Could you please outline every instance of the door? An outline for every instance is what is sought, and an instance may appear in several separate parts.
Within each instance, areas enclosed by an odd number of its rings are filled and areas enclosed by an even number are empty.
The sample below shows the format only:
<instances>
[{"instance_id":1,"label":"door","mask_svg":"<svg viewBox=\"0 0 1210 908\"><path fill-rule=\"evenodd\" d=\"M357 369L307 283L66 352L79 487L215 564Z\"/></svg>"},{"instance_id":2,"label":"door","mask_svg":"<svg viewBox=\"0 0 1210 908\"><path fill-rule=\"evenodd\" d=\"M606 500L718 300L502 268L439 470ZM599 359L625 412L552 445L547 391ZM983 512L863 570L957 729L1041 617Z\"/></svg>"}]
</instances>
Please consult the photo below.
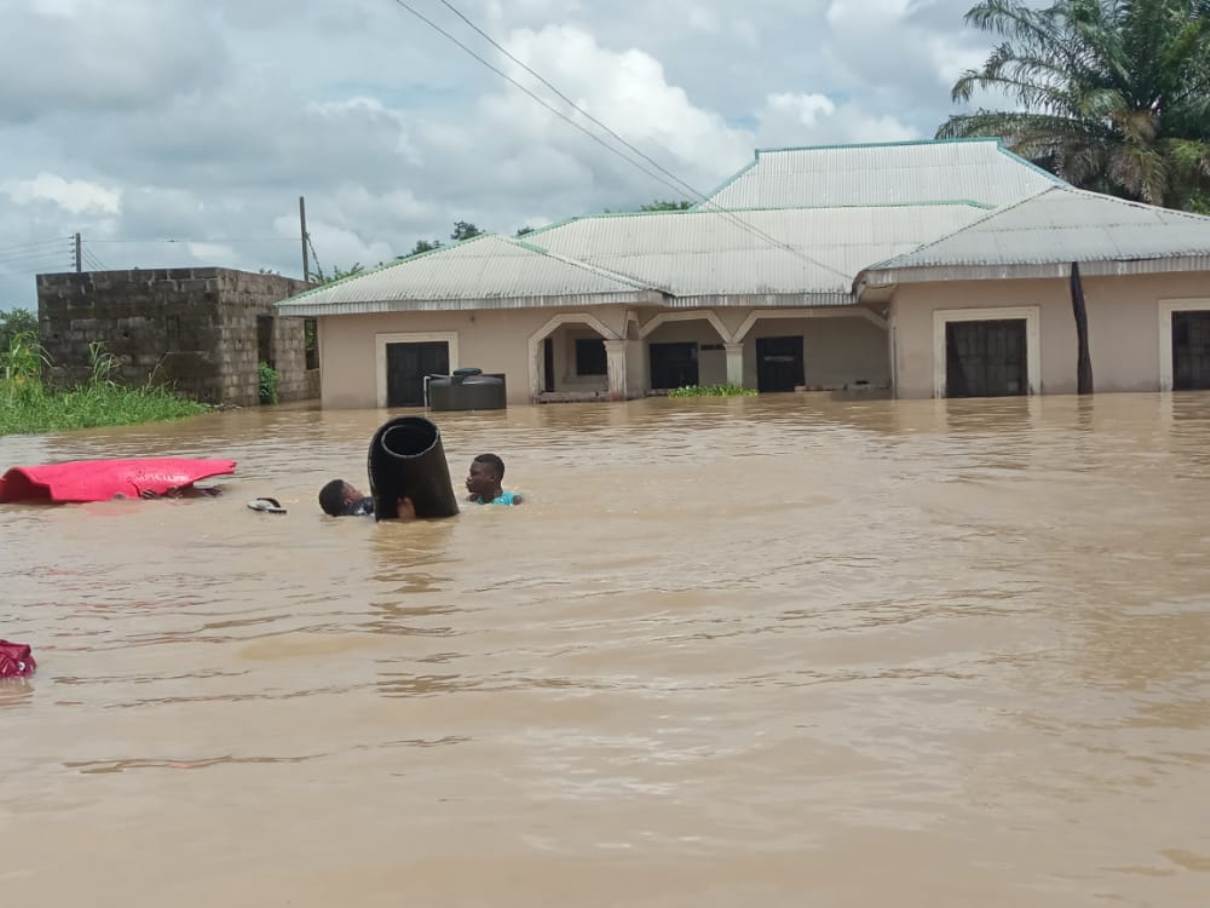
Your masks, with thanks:
<instances>
[{"instance_id":1,"label":"door","mask_svg":"<svg viewBox=\"0 0 1210 908\"><path fill-rule=\"evenodd\" d=\"M1022 319L950 322L946 326L946 397L987 397L1028 395L1026 321Z\"/></svg>"},{"instance_id":2,"label":"door","mask_svg":"<svg viewBox=\"0 0 1210 908\"><path fill-rule=\"evenodd\" d=\"M697 343L651 343L649 347L651 374L651 388L656 389L672 389L697 386L699 382L698 347Z\"/></svg>"},{"instance_id":3,"label":"door","mask_svg":"<svg viewBox=\"0 0 1210 908\"><path fill-rule=\"evenodd\" d=\"M392 407L412 407L425 405L424 378L429 375L449 375L449 361L448 344L444 342L426 342L422 343L399 343L387 345L387 406Z\"/></svg>"},{"instance_id":4,"label":"door","mask_svg":"<svg viewBox=\"0 0 1210 908\"><path fill-rule=\"evenodd\" d=\"M544 391L548 393L555 391L555 367L554 344L552 337L548 337L543 340L544 384Z\"/></svg>"},{"instance_id":5,"label":"door","mask_svg":"<svg viewBox=\"0 0 1210 908\"><path fill-rule=\"evenodd\" d=\"M792 391L797 387L805 385L804 344L801 335L787 337L757 338L756 345L758 388L759 392L777 392Z\"/></svg>"},{"instance_id":6,"label":"door","mask_svg":"<svg viewBox=\"0 0 1210 908\"><path fill-rule=\"evenodd\" d=\"M1195 390L1210 389L1210 311L1179 311L1172 314L1173 390Z\"/></svg>"}]
</instances>

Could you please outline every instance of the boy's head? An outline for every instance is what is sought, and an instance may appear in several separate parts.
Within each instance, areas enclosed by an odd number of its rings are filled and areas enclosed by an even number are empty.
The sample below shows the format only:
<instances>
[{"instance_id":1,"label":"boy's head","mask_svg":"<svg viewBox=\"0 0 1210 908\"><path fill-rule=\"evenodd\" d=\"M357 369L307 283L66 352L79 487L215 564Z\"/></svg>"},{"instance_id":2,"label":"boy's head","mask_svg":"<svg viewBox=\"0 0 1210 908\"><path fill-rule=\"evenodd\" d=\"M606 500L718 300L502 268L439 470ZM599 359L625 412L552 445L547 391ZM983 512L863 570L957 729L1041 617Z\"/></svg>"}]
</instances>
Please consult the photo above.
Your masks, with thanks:
<instances>
[{"instance_id":1,"label":"boy's head","mask_svg":"<svg viewBox=\"0 0 1210 908\"><path fill-rule=\"evenodd\" d=\"M494 454L487 453L477 456L471 464L470 471L466 481L466 487L471 494L485 499L494 498L499 494L505 470L504 464L501 458Z\"/></svg>"},{"instance_id":2,"label":"boy's head","mask_svg":"<svg viewBox=\"0 0 1210 908\"><path fill-rule=\"evenodd\" d=\"M319 494L319 502L323 511L330 516L341 516L345 513L348 506L357 502L363 497L360 491L342 479L335 479L325 484Z\"/></svg>"}]
</instances>

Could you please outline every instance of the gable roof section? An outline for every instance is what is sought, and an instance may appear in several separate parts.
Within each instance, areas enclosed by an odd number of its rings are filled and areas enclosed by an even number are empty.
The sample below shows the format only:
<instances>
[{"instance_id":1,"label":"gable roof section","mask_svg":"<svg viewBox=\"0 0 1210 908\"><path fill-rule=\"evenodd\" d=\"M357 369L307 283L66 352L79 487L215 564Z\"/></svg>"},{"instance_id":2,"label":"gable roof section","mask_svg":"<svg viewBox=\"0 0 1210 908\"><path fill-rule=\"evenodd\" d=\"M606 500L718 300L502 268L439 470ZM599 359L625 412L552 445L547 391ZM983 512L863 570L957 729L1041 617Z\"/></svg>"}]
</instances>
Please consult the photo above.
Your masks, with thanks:
<instances>
[{"instance_id":1,"label":"gable roof section","mask_svg":"<svg viewBox=\"0 0 1210 908\"><path fill-rule=\"evenodd\" d=\"M915 250L869 267L859 277L869 286L907 282L1008 277L1066 277L1071 262L1078 262L1087 274L1136 274L1163 271L1210 270L1210 218L1066 187L1055 187L995 212Z\"/></svg>"},{"instance_id":2,"label":"gable roof section","mask_svg":"<svg viewBox=\"0 0 1210 908\"><path fill-rule=\"evenodd\" d=\"M279 314L298 316L372 313L377 312L537 307L565 304L567 295L575 295L577 303L662 303L664 294L656 287L583 262L573 261L532 244L500 236L486 234L455 245L419 255L303 293L277 304Z\"/></svg>"},{"instance_id":3,"label":"gable roof section","mask_svg":"<svg viewBox=\"0 0 1210 908\"><path fill-rule=\"evenodd\" d=\"M1066 184L1005 149L998 139L978 139L758 150L754 162L726 183L698 208L751 209L777 207L821 207L919 204L966 201L998 208L1053 186Z\"/></svg>"},{"instance_id":4,"label":"gable roof section","mask_svg":"<svg viewBox=\"0 0 1210 908\"><path fill-rule=\"evenodd\" d=\"M578 219L530 233L526 238L552 252L616 273L623 273L644 284L664 288L674 297L664 305L694 306L707 297L780 295L779 304L840 305L851 303L852 278L868 264L918 247L921 243L975 221L985 213L984 208L962 203L921 206L895 206L744 211L732 216L711 210L627 215L605 215Z\"/></svg>"}]
</instances>

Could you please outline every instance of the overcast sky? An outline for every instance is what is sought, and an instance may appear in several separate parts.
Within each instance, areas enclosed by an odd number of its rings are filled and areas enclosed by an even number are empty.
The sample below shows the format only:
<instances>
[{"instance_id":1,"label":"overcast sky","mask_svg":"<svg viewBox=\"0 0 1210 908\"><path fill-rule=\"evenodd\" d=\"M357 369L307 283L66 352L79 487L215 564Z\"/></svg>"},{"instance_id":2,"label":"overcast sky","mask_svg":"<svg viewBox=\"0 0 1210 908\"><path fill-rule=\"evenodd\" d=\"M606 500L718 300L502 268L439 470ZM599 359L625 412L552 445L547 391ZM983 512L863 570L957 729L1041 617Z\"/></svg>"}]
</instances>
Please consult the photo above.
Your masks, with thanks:
<instances>
[{"instance_id":1,"label":"overcast sky","mask_svg":"<svg viewBox=\"0 0 1210 908\"><path fill-rule=\"evenodd\" d=\"M499 232L674 195L671 190L608 154L389 0L0 0L0 18L8 38L0 63L0 308L36 305L33 273L67 269L70 233L82 232L90 261L107 267L215 265L301 275L296 198L306 195L310 232L323 267L369 264L408 252L419 238L446 238L455 219ZM948 88L961 70L981 62L988 40L962 26L971 0L575 0L450 0L507 48L584 107L693 186L705 192L750 160L755 147L927 138L951 110ZM407 0L502 68L517 71L437 0Z\"/></svg>"}]
</instances>

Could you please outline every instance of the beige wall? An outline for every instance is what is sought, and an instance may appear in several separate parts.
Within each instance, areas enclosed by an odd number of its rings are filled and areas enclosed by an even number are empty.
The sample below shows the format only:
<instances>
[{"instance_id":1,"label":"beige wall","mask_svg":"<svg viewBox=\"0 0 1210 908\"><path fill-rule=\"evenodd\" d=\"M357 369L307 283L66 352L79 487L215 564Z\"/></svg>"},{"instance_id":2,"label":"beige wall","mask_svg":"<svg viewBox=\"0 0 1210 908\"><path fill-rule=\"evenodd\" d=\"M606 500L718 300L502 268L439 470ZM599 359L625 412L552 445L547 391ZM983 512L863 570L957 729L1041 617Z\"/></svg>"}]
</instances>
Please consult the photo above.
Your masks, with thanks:
<instances>
[{"instance_id":1,"label":"beige wall","mask_svg":"<svg viewBox=\"0 0 1210 908\"><path fill-rule=\"evenodd\" d=\"M772 318L758 320L744 339L744 384L748 387L757 388L756 339L767 337L802 336L804 343L804 366L806 385L810 387L837 389L865 380L873 387L889 387L890 371L887 335L883 329L864 318L848 317L814 317L801 319Z\"/></svg>"},{"instance_id":2,"label":"beige wall","mask_svg":"<svg viewBox=\"0 0 1210 908\"><path fill-rule=\"evenodd\" d=\"M377 405L376 338L378 334L449 332L457 334L459 350L458 367L479 367L486 372L505 373L509 400L514 403L528 402L530 396L529 339L560 312L578 312L583 310L522 309L469 312L420 312L349 316L328 316L319 319L322 369L322 403L327 408L372 408ZM595 306L586 311L619 334L625 327L626 309L620 306Z\"/></svg>"},{"instance_id":3,"label":"beige wall","mask_svg":"<svg viewBox=\"0 0 1210 908\"><path fill-rule=\"evenodd\" d=\"M897 396L908 398L932 397L934 392L934 311L950 309L1039 306L1040 316L1041 393L1074 393L1076 389L1076 333L1067 279L1043 280L995 280L903 285L894 292L891 308L894 336ZM1195 273L1117 277L1087 277L1083 280L1088 313L1090 350L1096 391L1156 391L1159 386L1159 301L1210 296L1210 273Z\"/></svg>"},{"instance_id":4,"label":"beige wall","mask_svg":"<svg viewBox=\"0 0 1210 908\"><path fill-rule=\"evenodd\" d=\"M505 373L510 403L521 403L530 400L530 338L546 327L555 316L587 314L599 320L607 329L626 337L626 390L631 397L643 394L648 387L649 357L647 343L690 341L711 345L724 342L708 320L667 321L639 342L636 325L628 322L625 306L597 306L580 309L538 309L465 312L421 312L320 318L320 349L323 373L322 398L324 406L335 408L371 408L377 406L377 336L387 334L455 334L458 342L457 367L479 367L486 372ZM844 316L758 319L745 337L745 384L756 388L755 338L790 334L804 337L807 384L837 388L864 378L876 387L890 381L886 332L863 318ZM592 329L578 322L555 327L556 390L605 390L609 384L604 377L577 377L574 372L574 339L597 336ZM727 381L726 353L721 351L704 351L699 362L699 380L705 384L721 384ZM749 308L713 310L732 336L754 310ZM646 307L636 314L643 325L659 313Z\"/></svg>"}]
</instances>

